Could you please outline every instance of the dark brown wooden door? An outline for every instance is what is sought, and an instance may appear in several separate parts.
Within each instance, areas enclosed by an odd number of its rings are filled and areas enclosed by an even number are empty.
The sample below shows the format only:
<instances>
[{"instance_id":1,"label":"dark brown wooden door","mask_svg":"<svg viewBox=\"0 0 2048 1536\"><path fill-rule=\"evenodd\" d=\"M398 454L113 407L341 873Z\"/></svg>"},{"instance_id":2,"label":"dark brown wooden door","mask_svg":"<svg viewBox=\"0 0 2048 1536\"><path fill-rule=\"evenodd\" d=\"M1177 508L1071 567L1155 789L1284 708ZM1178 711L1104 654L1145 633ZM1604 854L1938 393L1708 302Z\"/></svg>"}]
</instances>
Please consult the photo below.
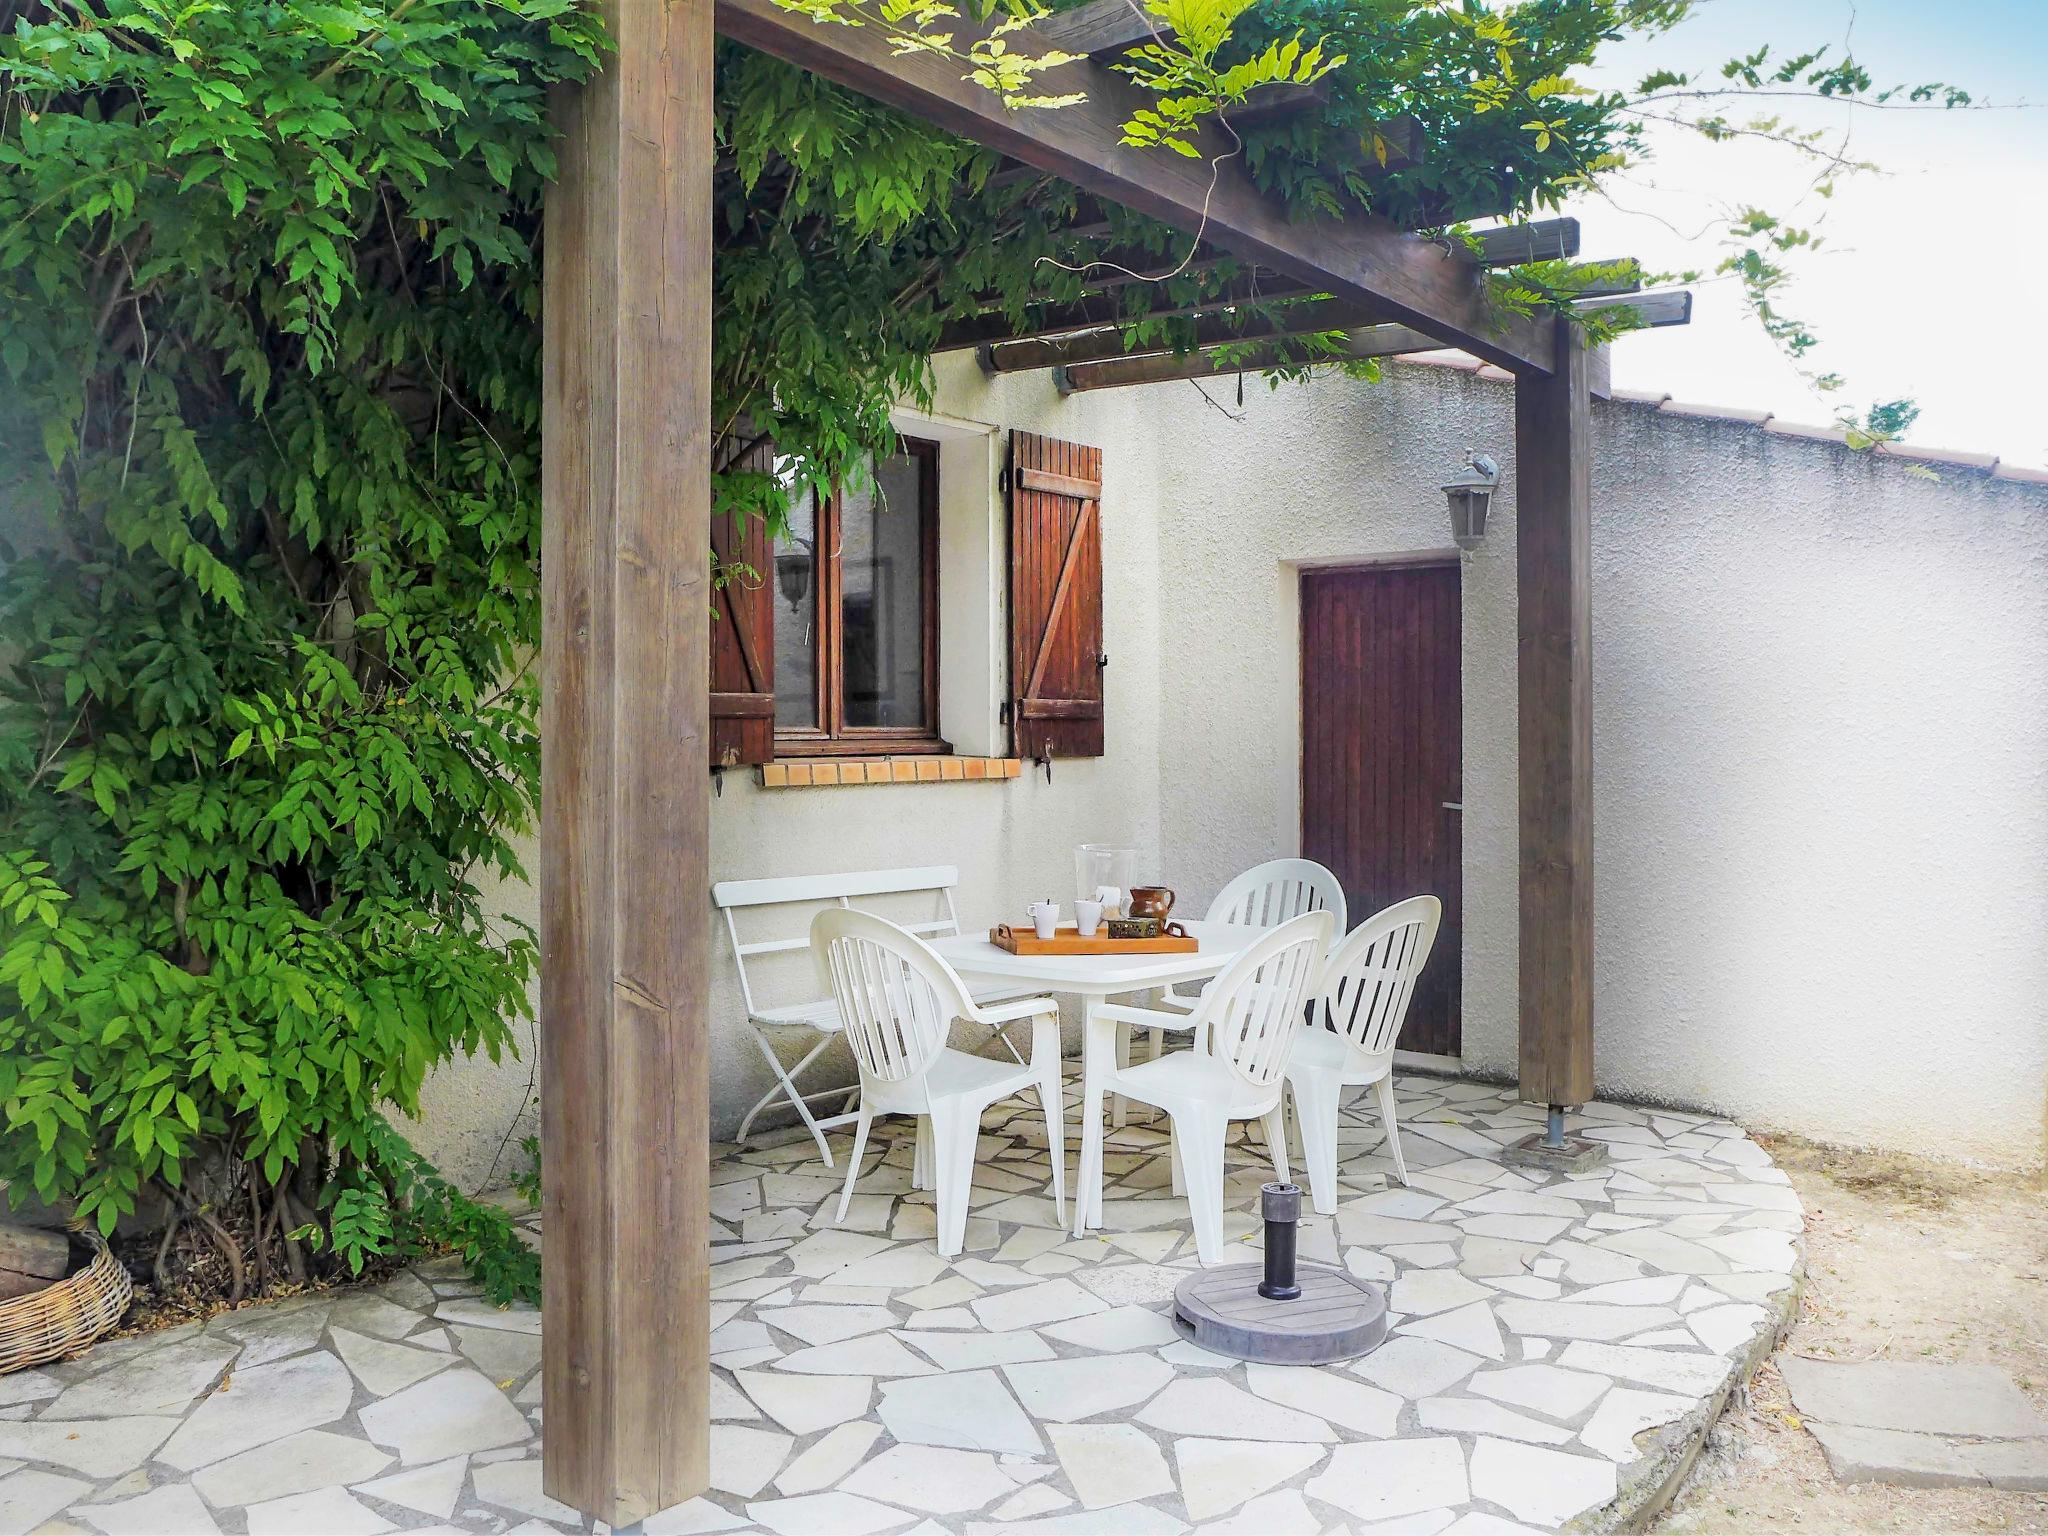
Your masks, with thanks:
<instances>
[{"instance_id":1,"label":"dark brown wooden door","mask_svg":"<svg viewBox=\"0 0 2048 1536\"><path fill-rule=\"evenodd\" d=\"M1444 904L1443 922L1399 1040L1402 1049L1449 1055L1460 1054L1461 940L1461 814L1462 784L1460 570L1453 564L1306 571L1301 578L1302 854L1329 867L1343 883L1352 927L1396 900L1423 893L1436 894Z\"/></svg>"}]
</instances>

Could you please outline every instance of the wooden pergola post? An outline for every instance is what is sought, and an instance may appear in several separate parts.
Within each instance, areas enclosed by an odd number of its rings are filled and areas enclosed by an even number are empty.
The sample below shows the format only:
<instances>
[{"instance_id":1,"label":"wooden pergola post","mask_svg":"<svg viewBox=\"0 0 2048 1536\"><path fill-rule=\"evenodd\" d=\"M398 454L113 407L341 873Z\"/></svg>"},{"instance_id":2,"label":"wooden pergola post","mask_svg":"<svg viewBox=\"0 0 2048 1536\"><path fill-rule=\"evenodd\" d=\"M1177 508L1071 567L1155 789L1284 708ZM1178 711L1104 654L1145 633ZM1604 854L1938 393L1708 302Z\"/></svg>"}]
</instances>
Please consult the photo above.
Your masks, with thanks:
<instances>
[{"instance_id":1,"label":"wooden pergola post","mask_svg":"<svg viewBox=\"0 0 2048 1536\"><path fill-rule=\"evenodd\" d=\"M553 103L565 142L547 211L543 383L543 832L541 861L545 1492L619 1527L703 1492L708 1470L708 1054L706 982L708 611L713 14L711 0L606 0L603 17L616 45L598 78Z\"/></svg>"},{"instance_id":2,"label":"wooden pergola post","mask_svg":"<svg viewBox=\"0 0 2048 1536\"><path fill-rule=\"evenodd\" d=\"M1516 486L1518 589L1520 900L1519 1072L1522 1098L1554 1107L1581 1106L1593 1097L1593 927L1590 544L1590 356L1580 331L1561 316L1557 321L1556 369L1547 375L1524 372L1516 380Z\"/></svg>"}]
</instances>

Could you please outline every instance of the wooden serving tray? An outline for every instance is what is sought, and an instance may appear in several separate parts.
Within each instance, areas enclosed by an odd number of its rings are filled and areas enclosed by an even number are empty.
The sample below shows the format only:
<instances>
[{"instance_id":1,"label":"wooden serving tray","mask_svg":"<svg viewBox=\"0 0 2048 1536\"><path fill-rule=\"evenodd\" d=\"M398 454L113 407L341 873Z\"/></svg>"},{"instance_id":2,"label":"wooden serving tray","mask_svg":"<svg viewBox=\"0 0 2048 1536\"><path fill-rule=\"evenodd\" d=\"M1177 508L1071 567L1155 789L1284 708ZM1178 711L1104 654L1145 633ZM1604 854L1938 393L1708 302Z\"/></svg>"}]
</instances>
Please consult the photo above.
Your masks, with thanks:
<instances>
[{"instance_id":1,"label":"wooden serving tray","mask_svg":"<svg viewBox=\"0 0 2048 1536\"><path fill-rule=\"evenodd\" d=\"M1115 939L1100 931L1095 936L1083 938L1074 924L1060 926L1052 939L1040 939L1032 926L998 925L990 930L990 942L1005 951L1022 956L1059 956L1181 954L1199 952L1199 941L1183 932L1162 932L1160 937L1148 939Z\"/></svg>"}]
</instances>

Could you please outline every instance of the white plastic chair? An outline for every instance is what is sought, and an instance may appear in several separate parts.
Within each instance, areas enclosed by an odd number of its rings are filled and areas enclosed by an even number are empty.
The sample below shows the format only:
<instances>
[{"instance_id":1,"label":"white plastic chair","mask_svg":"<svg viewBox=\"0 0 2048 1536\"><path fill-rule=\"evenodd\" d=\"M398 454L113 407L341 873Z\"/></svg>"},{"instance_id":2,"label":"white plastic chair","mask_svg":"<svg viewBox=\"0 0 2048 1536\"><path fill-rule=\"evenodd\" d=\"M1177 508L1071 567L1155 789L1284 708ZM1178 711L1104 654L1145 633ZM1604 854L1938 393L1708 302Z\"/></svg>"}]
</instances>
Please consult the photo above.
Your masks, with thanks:
<instances>
[{"instance_id":1,"label":"white plastic chair","mask_svg":"<svg viewBox=\"0 0 2048 1536\"><path fill-rule=\"evenodd\" d=\"M1373 1086L1397 1180L1405 1187L1408 1181L1398 1138L1392 1071L1394 1050L1419 975L1429 955L1440 924L1442 905L1436 896L1422 895L1398 902L1365 921L1336 948L1325 969L1320 1000L1285 1070L1315 1211L1327 1215L1337 1211L1337 1147L1339 1110L1347 1088Z\"/></svg>"},{"instance_id":2,"label":"white plastic chair","mask_svg":"<svg viewBox=\"0 0 2048 1536\"><path fill-rule=\"evenodd\" d=\"M1326 910L1333 914L1337 936L1346 933L1347 904L1342 885L1332 871L1311 859L1283 858L1264 862L1234 877L1210 904L1206 920L1271 928L1309 911Z\"/></svg>"},{"instance_id":3,"label":"white plastic chair","mask_svg":"<svg viewBox=\"0 0 2048 1536\"><path fill-rule=\"evenodd\" d=\"M872 1121L879 1114L918 1116L920 1141L929 1121L930 1152L917 1173L930 1175L936 1189L938 1251L948 1258L962 1253L980 1120L990 1104L1026 1087L1036 1087L1045 1114L1056 1220L1064 1224L1064 1162L1058 1002L1046 996L987 1006L977 1004L952 967L917 936L873 914L843 909L819 912L810 927L813 950L835 996L846 1038L859 1070L861 1097L847 1175L835 1222L846 1218ZM946 1038L956 1018L989 1027L1026 1018L1032 1020L1032 1056L1027 1064L999 1061L951 1048Z\"/></svg>"},{"instance_id":4,"label":"white plastic chair","mask_svg":"<svg viewBox=\"0 0 2048 1536\"><path fill-rule=\"evenodd\" d=\"M1281 1102L1287 1061L1301 1035L1303 1009L1317 983L1336 926L1329 911L1310 911L1283 923L1244 950L1212 983L1189 1016L1125 1005L1097 1004L1090 1020L1142 1026L1192 1027L1193 1049L1129 1068L1115 1063L1112 1053L1091 1051L1084 1085L1082 1162L1077 1189L1076 1236L1100 1221L1103 1151L1103 1100L1110 1091L1165 1110L1170 1120L1176 1189L1187 1193L1200 1261L1213 1265L1221 1257L1225 1141L1231 1120L1262 1119L1277 1178L1288 1181Z\"/></svg>"}]
</instances>

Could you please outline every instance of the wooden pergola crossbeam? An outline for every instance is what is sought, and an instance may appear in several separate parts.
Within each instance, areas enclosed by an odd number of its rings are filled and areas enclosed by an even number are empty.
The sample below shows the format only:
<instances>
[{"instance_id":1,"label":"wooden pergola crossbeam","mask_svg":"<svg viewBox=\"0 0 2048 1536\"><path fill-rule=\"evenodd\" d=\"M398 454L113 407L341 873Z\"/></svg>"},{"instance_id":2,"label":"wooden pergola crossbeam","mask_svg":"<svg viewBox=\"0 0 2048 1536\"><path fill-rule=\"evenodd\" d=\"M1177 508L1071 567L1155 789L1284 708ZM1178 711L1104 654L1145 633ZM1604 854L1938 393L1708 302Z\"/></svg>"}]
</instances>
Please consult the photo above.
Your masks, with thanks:
<instances>
[{"instance_id":1,"label":"wooden pergola crossbeam","mask_svg":"<svg viewBox=\"0 0 2048 1536\"><path fill-rule=\"evenodd\" d=\"M1012 320L1006 311L992 310L949 327L934 350L944 352L972 345L980 348L983 367L993 374L1123 357L1131 351L1122 338L1122 326L1136 320L1199 316L1195 347L1309 332L1354 329L1383 319L1381 307L1336 299L1310 299L1290 304L1273 317L1229 313L1255 297L1270 302L1303 293L1299 285L1272 274L1246 274L1210 301L1190 304L1166 300L1134 317L1124 314L1120 297L1105 304L1088 299L1040 308L1023 324ZM1521 264L1532 245L1575 255L1579 246L1579 225L1572 218L1480 232L1479 260L1488 267ZM1620 285L1632 292L1636 279ZM1588 288L1589 296L1607 290Z\"/></svg>"},{"instance_id":2,"label":"wooden pergola crossbeam","mask_svg":"<svg viewBox=\"0 0 2048 1536\"><path fill-rule=\"evenodd\" d=\"M1015 158L1323 292L1384 307L1389 320L1413 325L1508 368L1544 373L1553 365L1554 334L1549 326L1495 313L1489 302L1482 268L1468 256L1416 237L1373 215L1301 221L1260 189L1214 134L1208 140L1212 154L1190 160L1123 144L1120 126L1149 100L1142 91L1100 64L1078 63L1061 70L1056 87L1086 94L1083 102L1053 110L1014 110L963 75L954 59L923 52L897 54L880 28L822 24L767 0L716 0L717 27L732 38ZM956 48L969 46L977 29L964 24L953 33Z\"/></svg>"},{"instance_id":3,"label":"wooden pergola crossbeam","mask_svg":"<svg viewBox=\"0 0 2048 1536\"><path fill-rule=\"evenodd\" d=\"M1330 300L1289 307L1278 320L1266 322L1266 340L1248 348L1241 343L1258 339L1241 335L1224 338L1225 344L1187 351L1128 354L1101 352L1092 360L1070 341L1028 342L1015 345L1050 350L1068 346L1071 356L1050 365L1060 394L1163 382L1217 377L1310 362L1376 358L1439 350L1442 343L1411 328L1396 324L1352 326L1342 321L1347 308L1341 301ZM1690 294L1682 291L1645 295L1621 305L1605 299L1574 305L1580 313L1626 307L1634 309L1644 329L1686 324L1690 317ZM1286 343L1333 332L1345 332L1333 351L1312 357ZM1103 332L1087 338L1101 348Z\"/></svg>"},{"instance_id":4,"label":"wooden pergola crossbeam","mask_svg":"<svg viewBox=\"0 0 2048 1536\"><path fill-rule=\"evenodd\" d=\"M1282 338L1241 349L1209 349L1178 356L1168 353L1135 356L1054 368L1054 381L1061 395L1151 383L1206 378L1261 371L1305 361L1302 351L1288 348ZM1363 327L1345 332L1333 351L1318 357L1316 361L1376 358L1438 349L1441 344L1413 328L1396 324Z\"/></svg>"}]
</instances>

